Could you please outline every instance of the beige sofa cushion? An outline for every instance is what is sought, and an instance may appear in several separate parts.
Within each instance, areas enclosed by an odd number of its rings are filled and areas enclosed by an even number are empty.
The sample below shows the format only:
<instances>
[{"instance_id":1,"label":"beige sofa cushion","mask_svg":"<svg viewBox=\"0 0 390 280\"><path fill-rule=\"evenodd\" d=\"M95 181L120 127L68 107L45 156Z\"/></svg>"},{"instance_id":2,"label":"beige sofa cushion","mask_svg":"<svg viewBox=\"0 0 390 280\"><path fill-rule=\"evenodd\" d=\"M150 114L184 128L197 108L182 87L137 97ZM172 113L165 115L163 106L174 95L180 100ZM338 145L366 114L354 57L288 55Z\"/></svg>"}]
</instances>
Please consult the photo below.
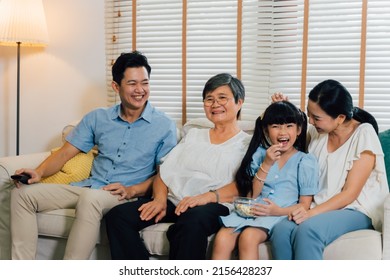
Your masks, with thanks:
<instances>
[{"instance_id":1,"label":"beige sofa cushion","mask_svg":"<svg viewBox=\"0 0 390 280\"><path fill-rule=\"evenodd\" d=\"M62 238L66 239L68 236L75 217L75 209L57 209L59 210L54 210L46 212L41 212L37 214L37 220L39 232L39 235L55 237Z\"/></svg>"},{"instance_id":2,"label":"beige sofa cushion","mask_svg":"<svg viewBox=\"0 0 390 280\"><path fill-rule=\"evenodd\" d=\"M169 254L169 244L168 240L166 236L166 232L171 224L172 223L160 223L148 227L144 229L139 233L144 242L146 248L150 254L160 256L165 256Z\"/></svg>"},{"instance_id":3,"label":"beige sofa cushion","mask_svg":"<svg viewBox=\"0 0 390 280\"><path fill-rule=\"evenodd\" d=\"M156 224L148 227L144 229L139 233L144 242L146 248L151 255L158 256L169 256L169 242L166 236L166 233L169 227L173 223L159 223L161 224ZM259 253L262 259L271 259L271 248L269 242L259 244ZM212 245L214 239L214 235L209 237L209 248L207 253L210 258ZM234 259L238 257L233 254L232 259Z\"/></svg>"},{"instance_id":4,"label":"beige sofa cushion","mask_svg":"<svg viewBox=\"0 0 390 280\"><path fill-rule=\"evenodd\" d=\"M382 235L379 231L371 230L359 230L347 233L341 236L326 247L324 251L324 259L331 260L367 260L369 259L378 260L382 259Z\"/></svg>"},{"instance_id":5,"label":"beige sofa cushion","mask_svg":"<svg viewBox=\"0 0 390 280\"><path fill-rule=\"evenodd\" d=\"M66 239L69 235L71 227L74 221L75 215L75 209L59 209L46 212L41 212L37 214L38 231L38 235L42 236L46 236L59 238ZM98 244L108 244L104 220L103 219L100 229L100 233L98 239Z\"/></svg>"}]
</instances>

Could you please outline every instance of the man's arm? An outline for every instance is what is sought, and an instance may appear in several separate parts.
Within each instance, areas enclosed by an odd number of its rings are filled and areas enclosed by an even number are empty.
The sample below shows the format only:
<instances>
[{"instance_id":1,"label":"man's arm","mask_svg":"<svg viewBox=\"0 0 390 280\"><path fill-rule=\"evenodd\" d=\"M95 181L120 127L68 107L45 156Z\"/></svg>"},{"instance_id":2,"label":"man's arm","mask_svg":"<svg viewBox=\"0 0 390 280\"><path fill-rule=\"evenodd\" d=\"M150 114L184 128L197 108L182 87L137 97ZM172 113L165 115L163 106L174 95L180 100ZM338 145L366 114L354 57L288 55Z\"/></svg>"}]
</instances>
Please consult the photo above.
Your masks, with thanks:
<instances>
[{"instance_id":1,"label":"man's arm","mask_svg":"<svg viewBox=\"0 0 390 280\"><path fill-rule=\"evenodd\" d=\"M53 153L48 157L35 169L30 169L24 168L16 170L15 174L28 173L31 177L28 182L31 183L29 184L39 182L42 178L50 176L61 170L61 169L67 161L76 155L81 152L81 151L74 146L68 142L64 142L66 143L58 150Z\"/></svg>"},{"instance_id":2,"label":"man's arm","mask_svg":"<svg viewBox=\"0 0 390 280\"><path fill-rule=\"evenodd\" d=\"M162 219L166 214L167 203L168 193L168 188L162 180L159 173L155 176L153 183L153 200L149 202L144 204L139 208L140 214L140 218L143 220L149 220L155 218L156 223Z\"/></svg>"},{"instance_id":3,"label":"man's arm","mask_svg":"<svg viewBox=\"0 0 390 280\"><path fill-rule=\"evenodd\" d=\"M130 186L124 186L120 183L113 183L105 186L101 189L108 191L113 195L119 195L118 200L129 199L137 197L144 196L151 192L151 187L155 176L149 178L143 182Z\"/></svg>"}]
</instances>

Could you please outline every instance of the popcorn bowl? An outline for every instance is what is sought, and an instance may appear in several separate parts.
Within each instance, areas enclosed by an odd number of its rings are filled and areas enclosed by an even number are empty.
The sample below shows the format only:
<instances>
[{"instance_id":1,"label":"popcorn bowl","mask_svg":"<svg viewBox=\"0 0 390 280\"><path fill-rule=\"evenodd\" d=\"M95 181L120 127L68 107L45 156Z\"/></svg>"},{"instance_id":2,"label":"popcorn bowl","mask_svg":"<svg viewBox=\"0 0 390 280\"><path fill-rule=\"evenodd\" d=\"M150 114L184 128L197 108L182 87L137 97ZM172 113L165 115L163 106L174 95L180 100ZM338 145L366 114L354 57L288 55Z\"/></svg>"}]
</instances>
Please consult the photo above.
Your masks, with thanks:
<instances>
[{"instance_id":1,"label":"popcorn bowl","mask_svg":"<svg viewBox=\"0 0 390 280\"><path fill-rule=\"evenodd\" d=\"M251 210L252 206L256 203L255 199L247 197L235 197L233 203L235 210L239 215L246 218L251 217L255 217L251 212Z\"/></svg>"}]
</instances>

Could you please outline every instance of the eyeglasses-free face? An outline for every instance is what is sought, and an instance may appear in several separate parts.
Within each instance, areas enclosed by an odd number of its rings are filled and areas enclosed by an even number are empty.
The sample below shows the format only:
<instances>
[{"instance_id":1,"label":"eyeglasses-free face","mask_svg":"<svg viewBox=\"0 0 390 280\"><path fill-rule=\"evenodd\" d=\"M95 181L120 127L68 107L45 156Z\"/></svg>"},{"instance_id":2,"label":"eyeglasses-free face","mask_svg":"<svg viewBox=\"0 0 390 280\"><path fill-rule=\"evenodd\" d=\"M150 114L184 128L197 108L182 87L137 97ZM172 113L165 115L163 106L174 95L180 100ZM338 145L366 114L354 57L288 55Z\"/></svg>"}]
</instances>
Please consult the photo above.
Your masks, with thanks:
<instances>
[{"instance_id":1,"label":"eyeglasses-free face","mask_svg":"<svg viewBox=\"0 0 390 280\"><path fill-rule=\"evenodd\" d=\"M218 96L217 98L209 97L208 97L203 100L204 106L208 107L212 106L215 102L220 105L222 106L227 104L227 103L231 98L224 96Z\"/></svg>"}]
</instances>

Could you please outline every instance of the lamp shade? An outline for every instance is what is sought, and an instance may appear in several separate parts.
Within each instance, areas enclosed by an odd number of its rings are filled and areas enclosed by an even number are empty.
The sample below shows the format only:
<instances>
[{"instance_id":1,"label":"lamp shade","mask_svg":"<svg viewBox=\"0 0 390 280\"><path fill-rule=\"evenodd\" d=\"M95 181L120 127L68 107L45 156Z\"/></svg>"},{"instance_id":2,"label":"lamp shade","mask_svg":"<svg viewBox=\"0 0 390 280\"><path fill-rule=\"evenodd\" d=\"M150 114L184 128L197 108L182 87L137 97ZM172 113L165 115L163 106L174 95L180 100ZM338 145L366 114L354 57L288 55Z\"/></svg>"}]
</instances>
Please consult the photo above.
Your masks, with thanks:
<instances>
[{"instance_id":1,"label":"lamp shade","mask_svg":"<svg viewBox=\"0 0 390 280\"><path fill-rule=\"evenodd\" d=\"M42 3L42 0L0 0L0 45L15 45L18 43L22 43L23 45L38 46L45 46L48 42L48 34L46 24L46 20Z\"/></svg>"}]
</instances>

